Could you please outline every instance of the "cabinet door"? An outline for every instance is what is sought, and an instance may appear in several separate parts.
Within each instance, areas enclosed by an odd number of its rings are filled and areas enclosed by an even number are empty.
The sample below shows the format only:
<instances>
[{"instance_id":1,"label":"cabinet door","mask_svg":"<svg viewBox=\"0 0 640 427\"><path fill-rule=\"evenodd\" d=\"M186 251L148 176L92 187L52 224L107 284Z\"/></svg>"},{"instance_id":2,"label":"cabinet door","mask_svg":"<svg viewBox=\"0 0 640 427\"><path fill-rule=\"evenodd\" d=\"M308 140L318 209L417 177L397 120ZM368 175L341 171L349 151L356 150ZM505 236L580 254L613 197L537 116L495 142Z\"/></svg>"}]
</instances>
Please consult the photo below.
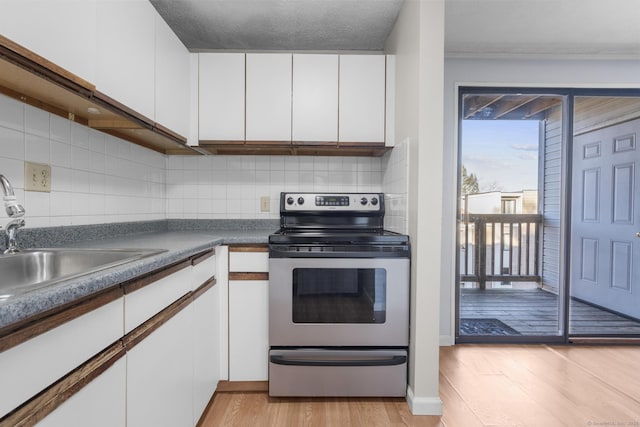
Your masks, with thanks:
<instances>
[{"instance_id":1,"label":"cabinet door","mask_svg":"<svg viewBox=\"0 0 640 427\"><path fill-rule=\"evenodd\" d=\"M66 401L48 416L38 423L38 427L117 427L126 425L126 359L123 357Z\"/></svg>"},{"instance_id":2,"label":"cabinet door","mask_svg":"<svg viewBox=\"0 0 640 427\"><path fill-rule=\"evenodd\" d=\"M118 299L33 338L17 346L0 353L0 376L5 386L0 387L0 417L41 391L106 347L122 337L123 333L123 298Z\"/></svg>"},{"instance_id":3,"label":"cabinet door","mask_svg":"<svg viewBox=\"0 0 640 427\"><path fill-rule=\"evenodd\" d=\"M124 326L125 333L129 333L135 328L152 317L159 312L190 291L193 283L193 267L186 267L143 288L125 294Z\"/></svg>"},{"instance_id":4,"label":"cabinet door","mask_svg":"<svg viewBox=\"0 0 640 427\"><path fill-rule=\"evenodd\" d=\"M292 74L292 54L246 54L246 140L251 141L291 141L291 96Z\"/></svg>"},{"instance_id":5,"label":"cabinet door","mask_svg":"<svg viewBox=\"0 0 640 427\"><path fill-rule=\"evenodd\" d=\"M385 55L340 55L339 119L339 142L383 142L385 137Z\"/></svg>"},{"instance_id":6,"label":"cabinet door","mask_svg":"<svg viewBox=\"0 0 640 427\"><path fill-rule=\"evenodd\" d=\"M156 106L155 113L155 121L160 124L183 136L187 136L189 131L190 60L189 53L186 48L161 17L157 14L156 19L155 97Z\"/></svg>"},{"instance_id":7,"label":"cabinet door","mask_svg":"<svg viewBox=\"0 0 640 427\"><path fill-rule=\"evenodd\" d=\"M0 14L0 34L6 37L89 82L95 82L96 40L96 0L75 0L55 1L29 0L3 0L1 4L2 10Z\"/></svg>"},{"instance_id":8,"label":"cabinet door","mask_svg":"<svg viewBox=\"0 0 640 427\"><path fill-rule=\"evenodd\" d=\"M155 119L155 19L157 13L149 1L99 1L97 7L97 75L95 83L98 90L150 119Z\"/></svg>"},{"instance_id":9,"label":"cabinet door","mask_svg":"<svg viewBox=\"0 0 640 427\"><path fill-rule=\"evenodd\" d=\"M229 381L262 381L268 379L268 281L257 281L229 280Z\"/></svg>"},{"instance_id":10,"label":"cabinet door","mask_svg":"<svg viewBox=\"0 0 640 427\"><path fill-rule=\"evenodd\" d=\"M302 54L293 56L293 70L292 137L293 141L337 141L338 135L338 55L329 55Z\"/></svg>"},{"instance_id":11,"label":"cabinet door","mask_svg":"<svg viewBox=\"0 0 640 427\"><path fill-rule=\"evenodd\" d=\"M193 330L194 337L193 376L193 425L196 425L216 389L220 376L219 370L220 362L219 352L220 342L219 333L220 329L219 312L219 287L216 285L193 302L192 307L194 319Z\"/></svg>"},{"instance_id":12,"label":"cabinet door","mask_svg":"<svg viewBox=\"0 0 640 427\"><path fill-rule=\"evenodd\" d=\"M191 329L193 313L188 306L152 333L127 353L127 427L145 427L149 426L160 427L174 427L191 426L193 422L193 371L192 350L193 336Z\"/></svg>"},{"instance_id":13,"label":"cabinet door","mask_svg":"<svg viewBox=\"0 0 640 427\"><path fill-rule=\"evenodd\" d=\"M199 53L199 88L198 92L199 106L199 140L240 141L245 139L245 55L241 53Z\"/></svg>"}]
</instances>

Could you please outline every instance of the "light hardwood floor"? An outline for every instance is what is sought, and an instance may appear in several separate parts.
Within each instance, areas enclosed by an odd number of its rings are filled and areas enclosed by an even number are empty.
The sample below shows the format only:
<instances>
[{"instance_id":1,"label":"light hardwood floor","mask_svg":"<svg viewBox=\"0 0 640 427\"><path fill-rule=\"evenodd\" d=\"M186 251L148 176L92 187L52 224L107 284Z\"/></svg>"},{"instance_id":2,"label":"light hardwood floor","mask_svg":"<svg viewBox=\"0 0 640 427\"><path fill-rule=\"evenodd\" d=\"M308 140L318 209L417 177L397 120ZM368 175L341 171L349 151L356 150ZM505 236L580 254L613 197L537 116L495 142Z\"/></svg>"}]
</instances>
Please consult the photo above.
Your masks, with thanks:
<instances>
[{"instance_id":1,"label":"light hardwood floor","mask_svg":"<svg viewBox=\"0 0 640 427\"><path fill-rule=\"evenodd\" d=\"M471 427L476 426L543 426L547 427L612 426L640 426L640 347L608 346L486 345L459 345L452 347L442 347L440 354L440 394L443 404L443 416L412 416L404 399L347 398L269 398L265 392L247 393L217 393L200 425L204 427L223 426L419 426Z\"/></svg>"}]
</instances>

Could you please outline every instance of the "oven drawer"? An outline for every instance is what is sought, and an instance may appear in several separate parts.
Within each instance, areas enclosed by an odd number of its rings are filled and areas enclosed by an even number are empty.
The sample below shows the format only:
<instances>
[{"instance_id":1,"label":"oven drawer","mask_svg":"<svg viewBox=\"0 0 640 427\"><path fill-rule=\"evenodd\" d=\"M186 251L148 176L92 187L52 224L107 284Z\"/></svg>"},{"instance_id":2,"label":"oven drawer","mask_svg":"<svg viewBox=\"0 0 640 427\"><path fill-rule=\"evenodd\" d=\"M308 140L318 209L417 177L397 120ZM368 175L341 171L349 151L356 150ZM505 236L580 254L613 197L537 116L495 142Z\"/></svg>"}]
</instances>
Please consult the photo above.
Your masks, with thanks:
<instances>
[{"instance_id":1,"label":"oven drawer","mask_svg":"<svg viewBox=\"0 0 640 427\"><path fill-rule=\"evenodd\" d=\"M269 396L373 396L402 397L406 395L407 381L407 351L403 349L391 350L344 350L322 349L274 349L269 352Z\"/></svg>"}]
</instances>

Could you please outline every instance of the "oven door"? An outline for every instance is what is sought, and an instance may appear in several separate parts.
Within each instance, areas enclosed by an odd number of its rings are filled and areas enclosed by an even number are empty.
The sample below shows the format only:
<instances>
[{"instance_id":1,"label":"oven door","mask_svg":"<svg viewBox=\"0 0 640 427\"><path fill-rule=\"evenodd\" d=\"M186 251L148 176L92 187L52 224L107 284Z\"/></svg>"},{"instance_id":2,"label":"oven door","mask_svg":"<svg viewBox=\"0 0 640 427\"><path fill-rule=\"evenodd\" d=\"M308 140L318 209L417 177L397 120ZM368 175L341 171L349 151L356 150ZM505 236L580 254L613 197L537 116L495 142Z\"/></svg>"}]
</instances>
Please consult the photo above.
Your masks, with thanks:
<instances>
[{"instance_id":1,"label":"oven door","mask_svg":"<svg viewBox=\"0 0 640 427\"><path fill-rule=\"evenodd\" d=\"M408 345L409 323L409 258L270 258L269 263L269 340L271 346L369 346L404 347Z\"/></svg>"}]
</instances>

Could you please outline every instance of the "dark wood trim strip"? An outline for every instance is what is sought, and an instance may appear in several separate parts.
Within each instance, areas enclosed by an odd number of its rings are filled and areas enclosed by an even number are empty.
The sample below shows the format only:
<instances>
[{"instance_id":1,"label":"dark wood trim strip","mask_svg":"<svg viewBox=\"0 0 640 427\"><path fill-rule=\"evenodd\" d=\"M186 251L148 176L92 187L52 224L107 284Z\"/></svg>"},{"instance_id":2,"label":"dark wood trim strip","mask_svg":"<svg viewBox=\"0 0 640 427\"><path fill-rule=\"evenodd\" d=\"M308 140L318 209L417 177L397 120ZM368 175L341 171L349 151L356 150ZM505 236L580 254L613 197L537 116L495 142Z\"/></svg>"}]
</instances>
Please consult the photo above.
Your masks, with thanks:
<instances>
[{"instance_id":1,"label":"dark wood trim strip","mask_svg":"<svg viewBox=\"0 0 640 427\"><path fill-rule=\"evenodd\" d=\"M195 266L208 259L215 255L215 251L212 249L208 251L203 253L201 253L196 255L191 258L192 262L192 265Z\"/></svg>"},{"instance_id":2,"label":"dark wood trim strip","mask_svg":"<svg viewBox=\"0 0 640 427\"><path fill-rule=\"evenodd\" d=\"M173 140L178 143L185 145L187 144L187 138L158 123L156 122L153 126L154 131L168 138Z\"/></svg>"},{"instance_id":3,"label":"dark wood trim strip","mask_svg":"<svg viewBox=\"0 0 640 427\"><path fill-rule=\"evenodd\" d=\"M119 286L115 286L108 289L73 302L56 308L8 326L0 330L0 352L5 351L41 334L49 331L65 323L103 306L122 297L123 291Z\"/></svg>"},{"instance_id":4,"label":"dark wood trim strip","mask_svg":"<svg viewBox=\"0 0 640 427\"><path fill-rule=\"evenodd\" d=\"M125 294L129 294L133 292L149 285L172 274L191 266L191 260L187 259L163 268L140 278L136 278L123 283L121 285Z\"/></svg>"},{"instance_id":5,"label":"dark wood trim strip","mask_svg":"<svg viewBox=\"0 0 640 427\"><path fill-rule=\"evenodd\" d=\"M234 244L229 246L229 252L268 252L268 245L264 244L260 245L252 244Z\"/></svg>"},{"instance_id":6,"label":"dark wood trim strip","mask_svg":"<svg viewBox=\"0 0 640 427\"><path fill-rule=\"evenodd\" d=\"M29 427L34 425L44 418L105 371L126 354L123 344L120 340L90 359L13 411L0 419L0 427Z\"/></svg>"},{"instance_id":7,"label":"dark wood trim strip","mask_svg":"<svg viewBox=\"0 0 640 427\"><path fill-rule=\"evenodd\" d=\"M212 288L217 284L215 277L211 277L201 285L195 290L194 290L192 294L194 300L198 298Z\"/></svg>"},{"instance_id":8,"label":"dark wood trim strip","mask_svg":"<svg viewBox=\"0 0 640 427\"><path fill-rule=\"evenodd\" d=\"M157 329L189 305L193 300L192 292L189 292L145 322L124 336L123 341L125 349L129 351Z\"/></svg>"},{"instance_id":9,"label":"dark wood trim strip","mask_svg":"<svg viewBox=\"0 0 640 427\"><path fill-rule=\"evenodd\" d=\"M50 61L24 47L5 37L0 34L0 56L24 69L60 85L88 98L95 89L94 85Z\"/></svg>"},{"instance_id":10,"label":"dark wood trim strip","mask_svg":"<svg viewBox=\"0 0 640 427\"><path fill-rule=\"evenodd\" d=\"M230 381L222 380L224 381L219 381L216 389L216 393L235 392L264 392L268 391L268 381Z\"/></svg>"},{"instance_id":11,"label":"dark wood trim strip","mask_svg":"<svg viewBox=\"0 0 640 427\"><path fill-rule=\"evenodd\" d=\"M265 272L230 272L228 275L228 280L269 280L269 273Z\"/></svg>"}]
</instances>

